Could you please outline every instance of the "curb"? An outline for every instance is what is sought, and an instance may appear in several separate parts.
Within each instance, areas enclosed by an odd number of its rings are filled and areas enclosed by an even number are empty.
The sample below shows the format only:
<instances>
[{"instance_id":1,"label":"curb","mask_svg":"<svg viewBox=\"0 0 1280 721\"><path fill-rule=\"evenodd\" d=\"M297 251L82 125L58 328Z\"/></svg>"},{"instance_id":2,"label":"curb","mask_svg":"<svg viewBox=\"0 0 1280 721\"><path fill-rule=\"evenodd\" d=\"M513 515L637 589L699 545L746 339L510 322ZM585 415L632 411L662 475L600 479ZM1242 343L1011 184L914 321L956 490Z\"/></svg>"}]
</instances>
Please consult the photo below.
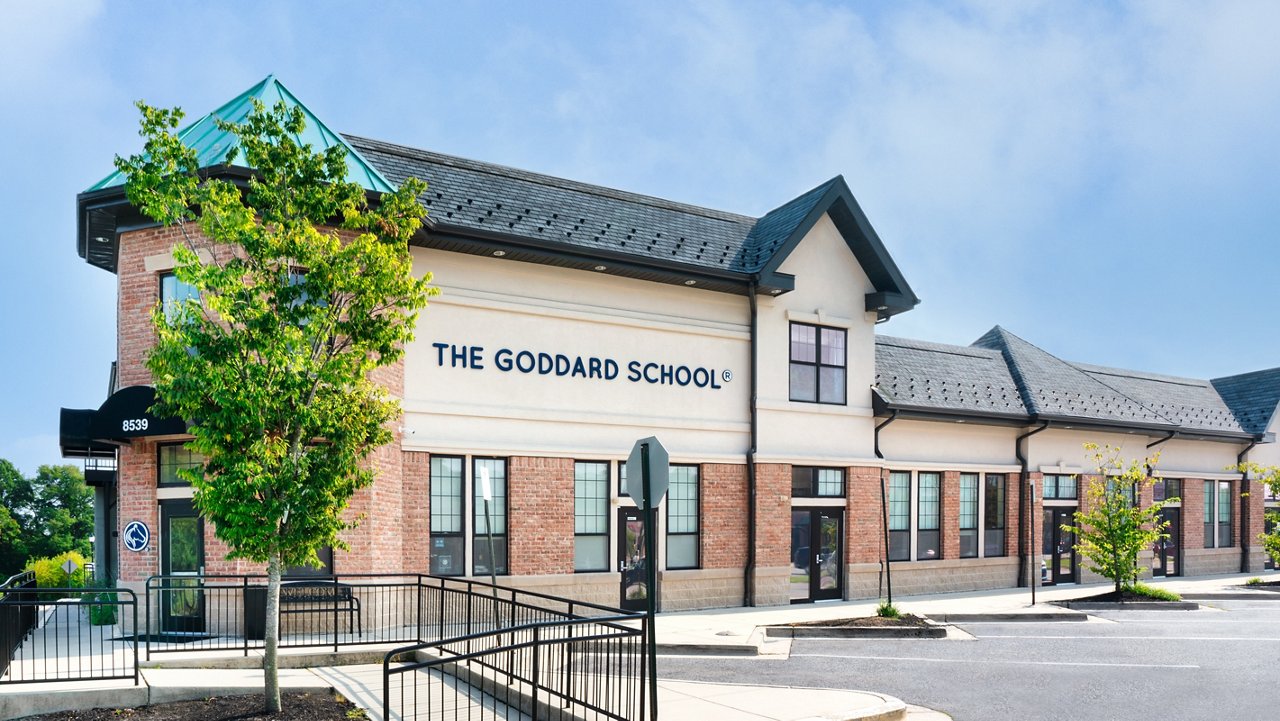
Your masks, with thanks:
<instances>
[{"instance_id":1,"label":"curb","mask_svg":"<svg viewBox=\"0 0 1280 721\"><path fill-rule=\"evenodd\" d=\"M859 626L848 627L822 626L765 626L765 635L772 638L825 638L829 639L852 638L905 639L926 639L945 638L947 634L946 627L938 625L931 625L923 627Z\"/></svg>"},{"instance_id":2,"label":"curb","mask_svg":"<svg viewBox=\"0 0 1280 721\"><path fill-rule=\"evenodd\" d=\"M1199 604L1187 601L1143 601L1121 602L1058 601L1053 603L1068 609L1088 611L1123 611L1138 610L1177 611L1200 610Z\"/></svg>"},{"instance_id":3,"label":"curb","mask_svg":"<svg viewBox=\"0 0 1280 721\"><path fill-rule=\"evenodd\" d=\"M686 644L676 643L658 643L655 647L655 652L660 655L687 655L692 656L701 655L738 656L759 656L759 650L757 646L752 644L710 644L690 643Z\"/></svg>"},{"instance_id":4,"label":"curb","mask_svg":"<svg viewBox=\"0 0 1280 721\"><path fill-rule=\"evenodd\" d=\"M1183 594L1183 598L1189 600L1248 600L1271 601L1280 601L1280 592L1254 591L1250 592L1242 591L1240 592L1211 592Z\"/></svg>"},{"instance_id":5,"label":"curb","mask_svg":"<svg viewBox=\"0 0 1280 721\"><path fill-rule=\"evenodd\" d=\"M1006 613L967 613L931 615L927 617L940 623L987 622L1081 622L1089 620L1087 614L1071 612L1039 612L1025 613L1010 612Z\"/></svg>"}]
</instances>

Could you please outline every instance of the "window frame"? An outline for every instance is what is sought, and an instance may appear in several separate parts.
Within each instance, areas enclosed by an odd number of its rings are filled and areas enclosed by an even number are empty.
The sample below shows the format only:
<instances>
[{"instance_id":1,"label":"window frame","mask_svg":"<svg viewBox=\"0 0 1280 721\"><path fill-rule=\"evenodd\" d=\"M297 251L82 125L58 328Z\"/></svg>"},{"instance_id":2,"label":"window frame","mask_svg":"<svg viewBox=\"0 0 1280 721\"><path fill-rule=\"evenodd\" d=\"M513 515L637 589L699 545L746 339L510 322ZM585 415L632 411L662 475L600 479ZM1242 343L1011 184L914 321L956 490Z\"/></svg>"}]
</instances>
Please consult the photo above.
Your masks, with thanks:
<instances>
[{"instance_id":1,"label":"window frame","mask_svg":"<svg viewBox=\"0 0 1280 721\"><path fill-rule=\"evenodd\" d=\"M791 498L845 498L847 494L846 469L836 467L816 466L808 466L792 465L792 475ZM821 476L823 472L837 473L839 480L839 492L835 494L827 493L821 493L822 485ZM796 481L797 472L807 472L809 476L807 487L801 492L797 492L798 488Z\"/></svg>"},{"instance_id":2,"label":"window frame","mask_svg":"<svg viewBox=\"0 0 1280 721\"><path fill-rule=\"evenodd\" d=\"M1044 474L1042 480L1042 500L1079 500L1079 489L1080 483L1078 474ZM1071 479L1072 483L1072 494L1068 496L1060 493L1062 479ZM1050 486L1050 479L1053 479L1053 495L1049 494Z\"/></svg>"},{"instance_id":3,"label":"window frame","mask_svg":"<svg viewBox=\"0 0 1280 721\"><path fill-rule=\"evenodd\" d=\"M914 473L910 471L898 471L890 470L886 495L889 508L885 510L889 527L887 531L890 539L886 555L887 561L909 561L913 560L912 546L913 542L912 504L913 500L913 479ZM905 486L906 498L899 501L905 509L906 527L897 529L893 528L894 520L903 514L894 514L894 474L905 474L907 482ZM896 558L892 552L895 546L892 540L896 537L900 539L903 535L907 539L905 555Z\"/></svg>"},{"instance_id":4,"label":"window frame","mask_svg":"<svg viewBox=\"0 0 1280 721\"><path fill-rule=\"evenodd\" d=\"M470 461L471 481L471 514L473 518L473 532L471 533L470 576L485 576L489 575L504 576L510 575L510 562L509 558L510 542L510 482L510 465L508 457L473 455L468 457ZM502 533L492 533L496 549L499 538L501 542L503 563L501 569L478 571L477 566L480 547L483 538L478 532L479 518L483 513L481 506L483 502L478 482L478 463L483 461L496 461L502 463L502 501L500 507L502 515ZM464 475L464 489L467 480ZM487 523L493 523L491 518Z\"/></svg>"},{"instance_id":5,"label":"window frame","mask_svg":"<svg viewBox=\"0 0 1280 721\"><path fill-rule=\"evenodd\" d=\"M157 442L156 451L156 488L188 488L192 487L191 483L181 480L170 482L164 482L164 470L166 465L162 460L165 449L176 448L192 456L201 458L195 465L203 465L205 459L197 453L185 448L187 441ZM175 464L175 471L193 467L190 463L185 464Z\"/></svg>"},{"instance_id":6,"label":"window frame","mask_svg":"<svg viewBox=\"0 0 1280 721\"><path fill-rule=\"evenodd\" d=\"M827 405L848 405L848 329L834 326L827 326L791 320L788 327L788 398L790 402L809 403ZM791 369L795 364L814 368L814 400L796 398L791 379ZM814 361L796 360L794 353L792 335L793 329L798 326L815 329ZM840 333L843 338L843 353L842 364L838 366L822 363L822 352L823 348L822 337L824 330ZM842 392L839 400L827 400L823 398L821 377L823 368L838 369L843 375Z\"/></svg>"},{"instance_id":7,"label":"window frame","mask_svg":"<svg viewBox=\"0 0 1280 721\"><path fill-rule=\"evenodd\" d=\"M610 490L613 481L612 474L613 463L606 460L574 460L574 573L608 572L611 568L610 542L612 537ZM590 500L602 500L604 508L602 514L604 531L596 533L586 533L578 531L578 502L579 498L578 487L578 465L604 466L604 480L600 487L604 496L594 497ZM602 560L603 565L598 568L580 568L578 561L578 538L603 539L605 551ZM598 479L592 483L600 483Z\"/></svg>"},{"instance_id":8,"label":"window frame","mask_svg":"<svg viewBox=\"0 0 1280 721\"><path fill-rule=\"evenodd\" d=\"M697 528L693 532L684 531L672 532L671 511L673 506L671 489L675 483L669 485L667 495L663 502L664 508L664 524L663 533L665 568L669 570L688 570L701 568L701 510L702 506L701 479L701 468L699 464L670 464L669 468L673 471L677 469L692 469L694 473L695 505L693 518ZM671 564L670 541L672 536L687 537L691 535L694 539L694 564L676 566ZM685 515L679 517L684 518L690 517Z\"/></svg>"},{"instance_id":9,"label":"window frame","mask_svg":"<svg viewBox=\"0 0 1280 721\"><path fill-rule=\"evenodd\" d=\"M981 521L982 535L980 546L982 550L982 558L996 558L1007 557L1008 504L1007 499L1008 485L1008 474L1002 473L984 473L982 481L982 517ZM1000 531L999 553L993 554L988 551L989 538L988 531ZM998 520L999 526L992 526L992 514L988 513L994 496L999 512L994 515ZM991 481L996 480L997 493L991 494Z\"/></svg>"},{"instance_id":10,"label":"window frame","mask_svg":"<svg viewBox=\"0 0 1280 721\"><path fill-rule=\"evenodd\" d=\"M200 299L199 289L178 279L174 270L170 269L157 273L157 298L167 321L172 321L173 306L190 298ZM175 285L175 291L185 287L191 289L191 294L181 298L166 298L165 283L167 279L172 279Z\"/></svg>"},{"instance_id":11,"label":"window frame","mask_svg":"<svg viewBox=\"0 0 1280 721\"><path fill-rule=\"evenodd\" d=\"M468 464L466 455L432 454L428 461L428 486L427 490L429 506L428 519L428 570L431 575L444 576L466 576L468 567L467 556L467 476ZM459 462L460 475L458 493L458 523L459 527L457 531L435 531L436 505L435 501L437 496L434 492L435 477L434 468L436 460L455 460ZM457 572L445 573L431 567L431 551L437 537L445 539L454 538L460 539L461 549L460 567Z\"/></svg>"},{"instance_id":12,"label":"window frame","mask_svg":"<svg viewBox=\"0 0 1280 721\"><path fill-rule=\"evenodd\" d=\"M980 473L975 472L960 472L958 479L958 524L959 558L977 558L981 556L983 542L982 503L983 480ZM966 500L965 482L968 478L973 481L972 498L972 527L965 528L966 516L965 510ZM971 553L966 553L965 548L966 531L973 538L973 549Z\"/></svg>"},{"instance_id":13,"label":"window frame","mask_svg":"<svg viewBox=\"0 0 1280 721\"><path fill-rule=\"evenodd\" d=\"M913 508L913 536L915 543L914 559L922 561L941 560L944 556L942 527L944 512L944 473L937 471L919 471L915 474L915 502ZM936 480L936 508L932 513L935 525L926 529L921 521L925 499L922 481L926 475ZM936 554L932 556L925 555L925 534L936 534Z\"/></svg>"},{"instance_id":14,"label":"window frame","mask_svg":"<svg viewBox=\"0 0 1280 721\"><path fill-rule=\"evenodd\" d=\"M1205 480L1203 509L1204 549L1236 548L1234 513L1236 508L1234 496L1235 492L1231 481L1221 480ZM1223 505L1225 499L1225 510Z\"/></svg>"}]
</instances>

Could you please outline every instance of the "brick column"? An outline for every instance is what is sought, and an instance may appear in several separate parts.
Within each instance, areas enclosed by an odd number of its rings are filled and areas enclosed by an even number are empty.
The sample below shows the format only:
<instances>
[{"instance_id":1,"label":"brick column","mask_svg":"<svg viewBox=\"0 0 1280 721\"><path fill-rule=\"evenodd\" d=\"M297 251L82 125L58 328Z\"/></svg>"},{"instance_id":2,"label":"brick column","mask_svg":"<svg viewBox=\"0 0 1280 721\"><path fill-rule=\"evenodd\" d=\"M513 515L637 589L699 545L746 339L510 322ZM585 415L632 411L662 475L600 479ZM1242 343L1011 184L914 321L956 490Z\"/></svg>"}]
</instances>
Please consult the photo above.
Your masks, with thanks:
<instances>
[{"instance_id":1,"label":"brick column","mask_svg":"<svg viewBox=\"0 0 1280 721\"><path fill-rule=\"evenodd\" d=\"M1183 479L1182 523L1184 527L1182 548L1184 552L1183 556L1185 559L1187 550L1204 548L1204 534L1203 529L1205 521L1204 492L1204 479Z\"/></svg>"},{"instance_id":2,"label":"brick column","mask_svg":"<svg viewBox=\"0 0 1280 721\"><path fill-rule=\"evenodd\" d=\"M703 464L699 468L701 517L699 521L700 535L700 556L702 568L743 569L746 564L746 550L748 545L747 482L747 466L735 464ZM764 528L758 519L757 524L758 532ZM790 527L788 517L784 531ZM761 563L757 557L757 565L771 565Z\"/></svg>"},{"instance_id":3,"label":"brick column","mask_svg":"<svg viewBox=\"0 0 1280 721\"><path fill-rule=\"evenodd\" d=\"M109 539L116 544L119 555L119 581L127 583L142 583L148 576L160 573L160 550L162 541L156 492L156 444L146 439L139 439L120 448L118 478L118 532L122 532L125 525L135 520L141 521L151 529L151 541L147 548L139 552L127 550L117 539Z\"/></svg>"},{"instance_id":4,"label":"brick column","mask_svg":"<svg viewBox=\"0 0 1280 721\"><path fill-rule=\"evenodd\" d=\"M406 573L429 573L429 539L430 535L429 488L430 465L428 453L407 451L402 453L402 466L401 470L403 519L402 524L402 570Z\"/></svg>"},{"instance_id":5,"label":"brick column","mask_svg":"<svg viewBox=\"0 0 1280 721\"><path fill-rule=\"evenodd\" d=\"M960 501L960 487L959 480L961 474L957 471L945 471L942 477L941 500L941 559L956 559L960 557L959 527Z\"/></svg>"},{"instance_id":6,"label":"brick column","mask_svg":"<svg viewBox=\"0 0 1280 721\"><path fill-rule=\"evenodd\" d=\"M878 563L884 556L884 536L880 489L881 469L868 467L849 467L846 477L847 508L846 519L846 533L847 563Z\"/></svg>"},{"instance_id":7,"label":"brick column","mask_svg":"<svg viewBox=\"0 0 1280 721\"><path fill-rule=\"evenodd\" d=\"M1265 560L1262 542L1258 537L1264 532L1265 510L1265 486L1256 479L1250 481L1250 494L1247 498L1239 499L1242 513L1241 525L1245 530L1249 551L1249 571L1261 571ZM1232 485L1238 491L1241 484L1237 482Z\"/></svg>"},{"instance_id":8,"label":"brick column","mask_svg":"<svg viewBox=\"0 0 1280 721\"><path fill-rule=\"evenodd\" d=\"M756 464L756 568L762 568L790 566L790 540L791 518L790 514L791 466L786 464Z\"/></svg>"},{"instance_id":9,"label":"brick column","mask_svg":"<svg viewBox=\"0 0 1280 721\"><path fill-rule=\"evenodd\" d=\"M507 476L508 492L508 572L514 575L569 574L574 571L574 460L563 458L510 457L508 464Z\"/></svg>"}]
</instances>

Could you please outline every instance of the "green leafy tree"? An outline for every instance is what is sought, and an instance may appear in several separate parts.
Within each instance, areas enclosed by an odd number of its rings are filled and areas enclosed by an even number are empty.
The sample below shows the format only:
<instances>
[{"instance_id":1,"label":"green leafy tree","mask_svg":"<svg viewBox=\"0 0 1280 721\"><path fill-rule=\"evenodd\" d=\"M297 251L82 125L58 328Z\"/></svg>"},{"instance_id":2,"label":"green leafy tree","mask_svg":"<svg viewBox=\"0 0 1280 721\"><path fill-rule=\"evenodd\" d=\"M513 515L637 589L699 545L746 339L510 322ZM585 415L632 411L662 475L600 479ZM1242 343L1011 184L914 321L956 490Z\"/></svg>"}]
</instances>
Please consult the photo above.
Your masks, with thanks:
<instances>
[{"instance_id":1,"label":"green leafy tree","mask_svg":"<svg viewBox=\"0 0 1280 721\"><path fill-rule=\"evenodd\" d=\"M147 359L158 395L157 411L189 419L193 439L186 446L207 458L202 468L183 472L194 488L194 503L230 549L229 556L266 564L268 576L264 672L267 710L280 710L277 661L279 586L283 567L317 562L318 547L345 547L338 534L355 523L342 516L353 494L374 480L365 461L374 449L390 442L399 407L369 373L400 358L422 308L435 289L412 273L408 242L425 215L416 199L426 185L412 178L371 206L362 187L346 181L345 149L338 145L319 152L296 141L306 124L301 110L281 103L269 108L258 102L242 123L217 123L237 140L225 160L255 169L243 187L200 174L195 153L174 134L183 113L139 104L144 153L115 161L126 177L127 198L153 220L180 229L183 241L174 250L177 278L197 289L200 296L152 313L158 340Z\"/></svg>"},{"instance_id":2,"label":"green leafy tree","mask_svg":"<svg viewBox=\"0 0 1280 721\"><path fill-rule=\"evenodd\" d=\"M1172 498L1143 507L1139 502L1142 489L1153 485L1150 470L1158 460L1158 454L1149 459L1124 461L1119 448L1088 443L1084 448L1092 453L1097 471L1087 487L1085 510L1074 513L1075 524L1062 526L1078 538L1074 548L1087 559L1089 570L1114 581L1117 597L1125 587L1137 584L1142 567L1138 555L1159 541L1168 539L1167 522L1161 519L1160 512L1166 503L1177 500Z\"/></svg>"},{"instance_id":3,"label":"green leafy tree","mask_svg":"<svg viewBox=\"0 0 1280 721\"><path fill-rule=\"evenodd\" d=\"M1268 488L1275 494L1280 495L1280 466L1265 466L1251 462L1246 462L1232 468L1240 473L1247 473L1252 478ZM1264 549L1276 563L1280 564L1280 512L1269 508L1265 512L1265 517L1270 523L1272 532L1260 534L1259 537Z\"/></svg>"},{"instance_id":4,"label":"green leafy tree","mask_svg":"<svg viewBox=\"0 0 1280 721\"><path fill-rule=\"evenodd\" d=\"M35 498L34 489L30 481L9 461L0 458L0 581L22 569L30 555L29 545L31 524L31 511Z\"/></svg>"},{"instance_id":5,"label":"green leafy tree","mask_svg":"<svg viewBox=\"0 0 1280 721\"><path fill-rule=\"evenodd\" d=\"M71 465L44 465L39 467L33 482L36 498L34 513L35 521L34 528L39 535L40 548L32 548L32 555L51 556L73 550L86 557L92 557L91 538L94 532L93 491L86 484L80 469Z\"/></svg>"}]
</instances>

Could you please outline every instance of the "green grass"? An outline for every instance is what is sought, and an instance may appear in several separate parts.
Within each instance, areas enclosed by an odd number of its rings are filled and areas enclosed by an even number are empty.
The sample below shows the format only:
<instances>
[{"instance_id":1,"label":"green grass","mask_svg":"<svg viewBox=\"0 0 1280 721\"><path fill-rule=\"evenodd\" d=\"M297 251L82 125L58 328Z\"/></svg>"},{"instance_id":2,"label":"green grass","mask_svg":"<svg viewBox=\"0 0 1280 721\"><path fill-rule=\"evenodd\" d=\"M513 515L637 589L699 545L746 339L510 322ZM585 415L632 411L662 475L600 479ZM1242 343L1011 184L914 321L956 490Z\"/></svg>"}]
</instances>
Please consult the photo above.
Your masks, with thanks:
<instances>
[{"instance_id":1,"label":"green grass","mask_svg":"<svg viewBox=\"0 0 1280 721\"><path fill-rule=\"evenodd\" d=\"M1165 601L1181 601L1182 599L1180 595L1171 591L1138 582L1125 588L1130 592L1156 600Z\"/></svg>"},{"instance_id":2,"label":"green grass","mask_svg":"<svg viewBox=\"0 0 1280 721\"><path fill-rule=\"evenodd\" d=\"M1265 582L1259 577L1254 577L1247 580L1245 585L1250 586L1254 586L1261 585Z\"/></svg>"},{"instance_id":3,"label":"green grass","mask_svg":"<svg viewBox=\"0 0 1280 721\"><path fill-rule=\"evenodd\" d=\"M876 614L880 617L887 618L898 618L902 615L897 607L891 604L886 601L881 603L877 608Z\"/></svg>"}]
</instances>

